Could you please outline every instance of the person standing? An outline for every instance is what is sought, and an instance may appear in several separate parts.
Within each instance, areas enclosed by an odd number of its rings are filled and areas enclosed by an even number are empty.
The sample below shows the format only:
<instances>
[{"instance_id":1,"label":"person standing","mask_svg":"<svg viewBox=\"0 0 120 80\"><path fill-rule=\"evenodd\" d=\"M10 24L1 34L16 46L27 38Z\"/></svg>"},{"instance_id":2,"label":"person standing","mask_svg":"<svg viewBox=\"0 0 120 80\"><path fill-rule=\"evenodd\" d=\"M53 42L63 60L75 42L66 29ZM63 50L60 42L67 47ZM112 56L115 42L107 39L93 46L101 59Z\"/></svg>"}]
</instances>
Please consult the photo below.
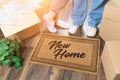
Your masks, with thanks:
<instances>
[{"instance_id":1,"label":"person standing","mask_svg":"<svg viewBox=\"0 0 120 80\"><path fill-rule=\"evenodd\" d=\"M83 30L85 34L86 35L92 37L94 37L96 35L97 29L98 24L100 24L102 17L102 16L104 9L105 4L109 1L107 0L92 0L91 9L89 13L89 17L87 22L85 24L84 22L86 18L87 12L87 10L88 0L73 0L72 11L71 16L73 23L71 24L69 24L65 22L58 19L57 24L59 25L63 25L61 26L69 28L68 31L71 34L75 34L79 28L80 26L81 28L83 24ZM43 16L45 17L43 17L47 25L49 31L54 33L58 30L55 27L55 16L58 15L61 10L65 7L69 0L52 0L51 5L50 11L46 14Z\"/></svg>"},{"instance_id":2,"label":"person standing","mask_svg":"<svg viewBox=\"0 0 120 80\"><path fill-rule=\"evenodd\" d=\"M68 24L68 23L63 21L59 19L58 18L57 25L61 26L65 28L69 28L68 32L72 34L75 34L77 30L79 27L80 25L81 27L84 22L86 17L87 11L87 0L73 0L72 11L71 15L73 23L72 24ZM70 0L52 0L51 2L51 6L49 12L43 16L44 19L47 25L47 27L50 32L54 33L58 30L55 28L55 21L56 23L55 19L55 15L56 17L60 12L67 4Z\"/></svg>"}]
</instances>

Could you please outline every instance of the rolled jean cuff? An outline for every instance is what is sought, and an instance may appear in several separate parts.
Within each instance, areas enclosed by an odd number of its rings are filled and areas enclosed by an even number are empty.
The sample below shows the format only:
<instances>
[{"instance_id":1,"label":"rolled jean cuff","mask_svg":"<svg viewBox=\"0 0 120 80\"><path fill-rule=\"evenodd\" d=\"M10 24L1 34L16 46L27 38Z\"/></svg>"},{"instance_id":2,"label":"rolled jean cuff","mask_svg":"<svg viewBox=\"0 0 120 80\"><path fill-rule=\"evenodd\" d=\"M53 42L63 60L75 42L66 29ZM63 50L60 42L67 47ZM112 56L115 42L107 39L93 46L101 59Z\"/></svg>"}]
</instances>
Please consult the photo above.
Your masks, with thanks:
<instances>
[{"instance_id":1,"label":"rolled jean cuff","mask_svg":"<svg viewBox=\"0 0 120 80\"><path fill-rule=\"evenodd\" d=\"M86 19L78 16L72 16L73 24L77 26L81 26L84 22L85 20Z\"/></svg>"}]
</instances>

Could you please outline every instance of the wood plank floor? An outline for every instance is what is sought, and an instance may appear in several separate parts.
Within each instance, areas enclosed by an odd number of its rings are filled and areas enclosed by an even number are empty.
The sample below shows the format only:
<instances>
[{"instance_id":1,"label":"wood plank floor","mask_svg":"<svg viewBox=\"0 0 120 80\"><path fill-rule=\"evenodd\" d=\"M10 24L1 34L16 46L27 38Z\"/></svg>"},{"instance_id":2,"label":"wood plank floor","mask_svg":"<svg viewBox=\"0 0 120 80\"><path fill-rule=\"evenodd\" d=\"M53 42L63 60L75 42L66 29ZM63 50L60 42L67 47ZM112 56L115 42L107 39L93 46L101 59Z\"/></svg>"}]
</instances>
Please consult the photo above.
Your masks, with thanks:
<instances>
[{"instance_id":1,"label":"wood plank floor","mask_svg":"<svg viewBox=\"0 0 120 80\"><path fill-rule=\"evenodd\" d=\"M97 76L89 74L77 72L66 70L54 67L47 66L43 65L35 64L28 63L26 70L25 68L24 79L20 79L21 74L24 67L23 68L18 70L14 68L15 67L10 68L10 72L8 68L4 70L4 68L0 68L1 69L0 72L0 76L4 76L7 78L2 79L1 77L0 80L107 80L105 79L104 70L101 62L100 64L100 68L99 75ZM28 57L31 53L33 49L33 47L32 48L31 45L32 42L32 47L34 42L34 44L35 44L39 35L37 35L23 42L25 46L23 46L24 48L22 52L22 55L21 55L24 60L24 63L22 64L26 65L27 64L26 61L28 58Z\"/></svg>"},{"instance_id":2,"label":"wood plank floor","mask_svg":"<svg viewBox=\"0 0 120 80\"><path fill-rule=\"evenodd\" d=\"M68 70L61 69L56 67L52 67L43 65L27 63L27 60L31 53L39 37L39 36L40 33L36 35L26 40L22 41L22 52L21 57L22 57L24 61L23 63L23 67L22 69L18 69L18 70L13 67L9 68L10 67L3 68L5 67L0 66L0 80L102 80L106 80L103 67L101 62L100 64L99 75L97 76L89 74L77 72L72 71ZM43 8L37 11L39 17L42 21L42 17L41 16L48 11L49 2L49 0L45 0L42 2L47 5L41 5ZM41 23L40 25L40 29L41 33L42 31L47 32L46 28L44 23ZM67 35L66 32L68 31L60 29L62 30L59 30L58 34L65 35ZM27 68L25 70L24 77L21 79L21 73L23 73L23 70L26 64ZM100 53L102 53L102 51L104 44L103 40L101 40L101 48ZM77 36L81 36L79 34L79 32ZM47 1L48 1L48 3L46 3ZM98 38L98 37L99 36L95 37Z\"/></svg>"},{"instance_id":3,"label":"wood plank floor","mask_svg":"<svg viewBox=\"0 0 120 80\"><path fill-rule=\"evenodd\" d=\"M33 48L34 47L30 47L32 42L32 46L33 46L33 44L34 42L35 44L38 37L38 35L35 36L23 42L25 43L25 44L22 55L21 55L25 62L23 63L24 65L28 64L26 70L25 68L24 78L20 79L21 74L24 67L23 68L18 70L13 67L9 69L11 70L8 73L7 75L7 72L8 68L6 71L6 75L5 73L3 74L7 76L6 77L6 79L5 78L3 79L0 78L0 80L103 80L107 80L105 79L104 70L101 62L100 64L100 68L99 75L97 76L89 74L77 72L66 70L54 67L47 66L43 65L36 64L26 63L26 59L27 60L29 55L31 54ZM0 72L2 71L3 73L2 68Z\"/></svg>"}]
</instances>

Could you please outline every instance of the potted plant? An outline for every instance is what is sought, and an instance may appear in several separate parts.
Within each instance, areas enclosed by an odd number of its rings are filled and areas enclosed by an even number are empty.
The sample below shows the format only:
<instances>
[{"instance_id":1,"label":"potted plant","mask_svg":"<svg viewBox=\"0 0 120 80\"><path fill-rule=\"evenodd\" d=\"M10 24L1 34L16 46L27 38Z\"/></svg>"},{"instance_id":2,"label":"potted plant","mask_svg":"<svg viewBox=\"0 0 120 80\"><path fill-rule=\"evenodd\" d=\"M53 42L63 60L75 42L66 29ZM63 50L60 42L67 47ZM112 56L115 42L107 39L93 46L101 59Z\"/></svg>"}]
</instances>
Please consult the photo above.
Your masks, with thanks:
<instances>
[{"instance_id":1,"label":"potted plant","mask_svg":"<svg viewBox=\"0 0 120 80\"><path fill-rule=\"evenodd\" d=\"M21 68L22 66L22 59L20 57L20 47L18 42L16 38L14 40L10 40L2 37L1 39L0 37L0 63L3 67L4 66L14 65L15 68Z\"/></svg>"}]
</instances>

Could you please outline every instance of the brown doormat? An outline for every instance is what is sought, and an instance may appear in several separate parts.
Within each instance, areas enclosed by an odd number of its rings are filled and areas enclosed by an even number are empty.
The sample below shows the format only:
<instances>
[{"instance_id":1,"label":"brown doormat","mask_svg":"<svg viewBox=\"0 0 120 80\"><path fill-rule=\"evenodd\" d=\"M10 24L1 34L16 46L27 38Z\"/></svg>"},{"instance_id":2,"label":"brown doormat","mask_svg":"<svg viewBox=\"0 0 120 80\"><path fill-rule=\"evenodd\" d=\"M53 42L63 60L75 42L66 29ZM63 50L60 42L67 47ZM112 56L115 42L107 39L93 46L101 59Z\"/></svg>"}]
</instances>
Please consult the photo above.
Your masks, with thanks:
<instances>
[{"instance_id":1,"label":"brown doormat","mask_svg":"<svg viewBox=\"0 0 120 80\"><path fill-rule=\"evenodd\" d=\"M66 36L62 36L54 34L42 33L36 46L34 49L32 54L30 58L30 62L35 63L42 64L46 64L48 65L60 67L60 68L72 70L85 72L89 73L96 74L98 73L99 57L99 51L100 41L98 39L94 39L82 38Z\"/></svg>"}]
</instances>

